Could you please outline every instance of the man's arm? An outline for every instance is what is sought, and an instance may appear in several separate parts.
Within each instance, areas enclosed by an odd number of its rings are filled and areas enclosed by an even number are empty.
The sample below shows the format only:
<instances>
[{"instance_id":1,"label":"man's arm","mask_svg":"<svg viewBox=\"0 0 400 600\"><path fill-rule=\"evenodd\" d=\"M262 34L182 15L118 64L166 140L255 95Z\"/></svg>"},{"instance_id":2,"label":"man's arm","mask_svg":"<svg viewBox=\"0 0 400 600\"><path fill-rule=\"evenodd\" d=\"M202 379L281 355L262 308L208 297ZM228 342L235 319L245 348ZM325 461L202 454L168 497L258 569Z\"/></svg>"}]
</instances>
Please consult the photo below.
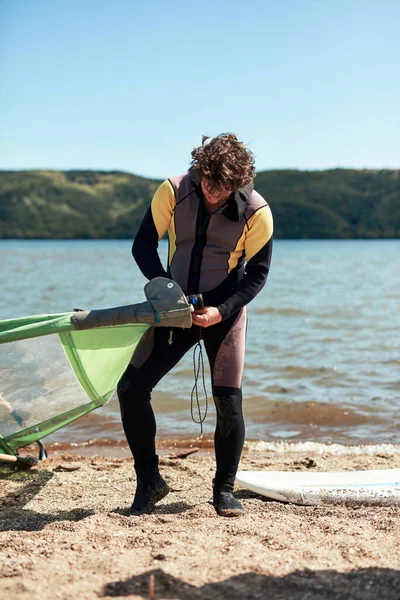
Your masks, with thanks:
<instances>
[{"instance_id":1,"label":"man's arm","mask_svg":"<svg viewBox=\"0 0 400 600\"><path fill-rule=\"evenodd\" d=\"M141 224L132 246L132 253L135 260L144 276L150 280L156 277L167 277L167 273L162 264L158 252L158 245L168 228L171 222L175 205L175 195L170 182L167 179L157 190Z\"/></svg>"},{"instance_id":2,"label":"man's arm","mask_svg":"<svg viewBox=\"0 0 400 600\"><path fill-rule=\"evenodd\" d=\"M269 273L272 251L273 220L269 206L267 205L256 212L249 221L249 228L245 242L245 249L247 261L244 276L237 286L234 294L218 307L224 321L251 301L261 290L265 284Z\"/></svg>"}]
</instances>

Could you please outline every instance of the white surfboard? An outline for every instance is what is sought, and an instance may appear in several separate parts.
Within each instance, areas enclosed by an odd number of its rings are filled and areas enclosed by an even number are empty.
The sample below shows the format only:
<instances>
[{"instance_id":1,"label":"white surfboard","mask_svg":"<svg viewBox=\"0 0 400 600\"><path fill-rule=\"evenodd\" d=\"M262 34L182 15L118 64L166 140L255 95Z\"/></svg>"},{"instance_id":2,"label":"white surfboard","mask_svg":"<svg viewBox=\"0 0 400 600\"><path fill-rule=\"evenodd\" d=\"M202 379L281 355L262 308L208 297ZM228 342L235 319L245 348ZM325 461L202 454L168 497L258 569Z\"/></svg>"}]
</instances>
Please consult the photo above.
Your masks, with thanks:
<instances>
[{"instance_id":1,"label":"white surfboard","mask_svg":"<svg viewBox=\"0 0 400 600\"><path fill-rule=\"evenodd\" d=\"M333 472L326 472L248 471L238 471L236 479L237 483L254 492L276 500L304 505L347 504L355 503L384 505L393 504L400 504L400 469Z\"/></svg>"}]
</instances>

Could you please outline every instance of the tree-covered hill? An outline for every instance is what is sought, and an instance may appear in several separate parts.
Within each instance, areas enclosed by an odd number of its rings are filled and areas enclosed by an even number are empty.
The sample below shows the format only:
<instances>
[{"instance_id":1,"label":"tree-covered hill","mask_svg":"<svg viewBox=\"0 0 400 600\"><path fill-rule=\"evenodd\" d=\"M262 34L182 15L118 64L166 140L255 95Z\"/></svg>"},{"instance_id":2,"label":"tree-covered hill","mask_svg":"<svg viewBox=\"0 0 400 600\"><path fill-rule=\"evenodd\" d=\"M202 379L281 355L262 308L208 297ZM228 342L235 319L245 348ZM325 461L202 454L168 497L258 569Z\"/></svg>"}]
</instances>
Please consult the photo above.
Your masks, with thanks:
<instances>
[{"instance_id":1,"label":"tree-covered hill","mask_svg":"<svg viewBox=\"0 0 400 600\"><path fill-rule=\"evenodd\" d=\"M324 171L266 171L259 173L255 181L257 190L268 199L274 214L276 237L291 238L400 238L400 170L361 170L335 169Z\"/></svg>"},{"instance_id":2,"label":"tree-covered hill","mask_svg":"<svg viewBox=\"0 0 400 600\"><path fill-rule=\"evenodd\" d=\"M120 172L76 171L22 171L18 172L2 171L0 175L0 238L42 239L131 238L136 231L152 195L160 182Z\"/></svg>"},{"instance_id":3,"label":"tree-covered hill","mask_svg":"<svg viewBox=\"0 0 400 600\"><path fill-rule=\"evenodd\" d=\"M160 182L122 172L78 171L0 171L0 238L43 239L133 238L154 192ZM325 171L307 171L285 170L259 172L255 181L256 188L268 201L273 211L276 238L400 238L400 170L357 170L337 169Z\"/></svg>"}]
</instances>

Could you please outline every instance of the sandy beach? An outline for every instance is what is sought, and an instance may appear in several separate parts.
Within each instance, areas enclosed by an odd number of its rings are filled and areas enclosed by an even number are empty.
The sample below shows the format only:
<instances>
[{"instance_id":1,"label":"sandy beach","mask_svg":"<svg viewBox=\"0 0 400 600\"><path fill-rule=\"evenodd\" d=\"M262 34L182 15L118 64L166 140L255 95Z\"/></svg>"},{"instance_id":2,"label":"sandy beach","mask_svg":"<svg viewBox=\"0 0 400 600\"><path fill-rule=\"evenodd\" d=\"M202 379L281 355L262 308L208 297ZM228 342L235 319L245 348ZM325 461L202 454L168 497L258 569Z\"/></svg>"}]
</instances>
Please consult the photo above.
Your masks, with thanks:
<instances>
[{"instance_id":1,"label":"sandy beach","mask_svg":"<svg viewBox=\"0 0 400 600\"><path fill-rule=\"evenodd\" d=\"M183 458L178 456L194 449L195 442L168 443L164 440L161 455L161 469L172 490L151 515L132 517L128 513L135 486L135 477L131 458L114 458L109 447L103 455L85 456L69 453L52 453L49 459L26 471L0 465L0 572L3 596L6 600L123 598L188 599L267 598L272 600L295 599L400 599L400 507L346 506L308 507L269 501L237 486L237 495L245 507L245 515L236 519L218 517L210 501L214 461L212 449L206 447ZM396 447L332 447L282 446L248 442L240 468L262 470L338 470L400 468L400 449Z\"/></svg>"}]
</instances>

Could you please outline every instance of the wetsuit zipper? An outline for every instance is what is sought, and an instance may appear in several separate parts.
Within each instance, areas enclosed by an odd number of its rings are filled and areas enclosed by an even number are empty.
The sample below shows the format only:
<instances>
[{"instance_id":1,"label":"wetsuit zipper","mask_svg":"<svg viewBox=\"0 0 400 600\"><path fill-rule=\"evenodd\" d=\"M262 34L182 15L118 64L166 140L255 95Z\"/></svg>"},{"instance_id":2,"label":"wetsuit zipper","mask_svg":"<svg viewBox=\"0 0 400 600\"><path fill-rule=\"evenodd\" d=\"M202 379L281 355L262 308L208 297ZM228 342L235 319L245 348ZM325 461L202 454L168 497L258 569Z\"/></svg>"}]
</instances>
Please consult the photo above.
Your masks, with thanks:
<instances>
[{"instance_id":1,"label":"wetsuit zipper","mask_svg":"<svg viewBox=\"0 0 400 600\"><path fill-rule=\"evenodd\" d=\"M199 293L199 289L201 272L201 267L203 255L203 251L207 241L207 230L211 216L205 207L201 192L197 194L199 204L196 221L196 226L195 243L192 249L189 272L187 292L191 294L195 293Z\"/></svg>"}]
</instances>

